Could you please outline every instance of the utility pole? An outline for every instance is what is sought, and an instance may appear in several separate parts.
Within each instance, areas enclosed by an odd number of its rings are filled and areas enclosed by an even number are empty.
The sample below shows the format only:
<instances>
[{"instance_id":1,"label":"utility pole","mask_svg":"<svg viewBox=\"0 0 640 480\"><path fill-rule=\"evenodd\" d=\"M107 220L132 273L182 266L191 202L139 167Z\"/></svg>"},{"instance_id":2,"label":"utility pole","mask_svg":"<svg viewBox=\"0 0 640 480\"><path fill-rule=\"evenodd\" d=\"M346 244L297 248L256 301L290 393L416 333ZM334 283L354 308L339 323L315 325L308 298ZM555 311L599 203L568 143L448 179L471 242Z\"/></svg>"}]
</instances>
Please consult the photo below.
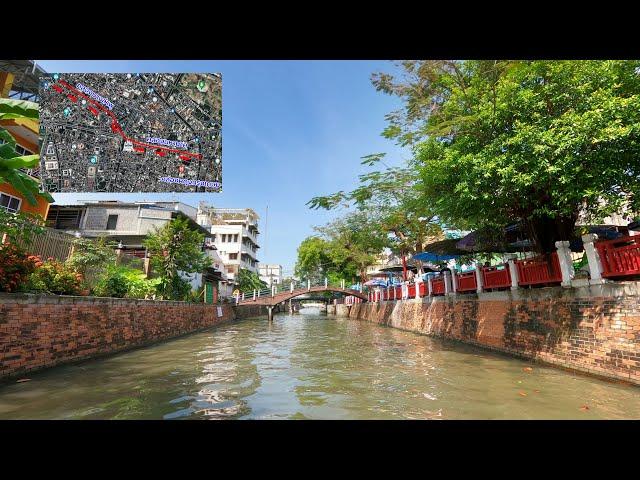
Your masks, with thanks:
<instances>
[{"instance_id":1,"label":"utility pole","mask_svg":"<svg viewBox=\"0 0 640 480\"><path fill-rule=\"evenodd\" d=\"M268 204L266 207L265 220L265 224L264 243L264 248L263 253L265 257L265 262L266 260L266 256L268 243L267 243L268 223Z\"/></svg>"}]
</instances>

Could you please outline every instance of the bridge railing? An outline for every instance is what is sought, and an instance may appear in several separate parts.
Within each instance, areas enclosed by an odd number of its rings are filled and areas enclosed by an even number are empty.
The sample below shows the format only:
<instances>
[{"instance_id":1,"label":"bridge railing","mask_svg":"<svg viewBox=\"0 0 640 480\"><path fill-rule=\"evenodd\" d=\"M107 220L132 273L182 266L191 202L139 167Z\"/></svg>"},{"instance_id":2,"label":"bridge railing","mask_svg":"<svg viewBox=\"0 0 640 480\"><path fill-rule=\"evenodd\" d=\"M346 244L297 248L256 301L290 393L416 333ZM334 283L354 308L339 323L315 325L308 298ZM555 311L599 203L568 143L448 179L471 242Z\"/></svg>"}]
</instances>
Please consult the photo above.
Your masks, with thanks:
<instances>
[{"instance_id":1,"label":"bridge railing","mask_svg":"<svg viewBox=\"0 0 640 480\"><path fill-rule=\"evenodd\" d=\"M273 297L284 292L303 292L315 287L329 287L349 289L350 285L348 286L346 280L334 281L333 282L326 279L305 279L295 282L288 282L280 284L275 284L270 287L259 289L251 289L242 291L238 293L235 298L237 303L250 300L252 301L264 297Z\"/></svg>"}]
</instances>

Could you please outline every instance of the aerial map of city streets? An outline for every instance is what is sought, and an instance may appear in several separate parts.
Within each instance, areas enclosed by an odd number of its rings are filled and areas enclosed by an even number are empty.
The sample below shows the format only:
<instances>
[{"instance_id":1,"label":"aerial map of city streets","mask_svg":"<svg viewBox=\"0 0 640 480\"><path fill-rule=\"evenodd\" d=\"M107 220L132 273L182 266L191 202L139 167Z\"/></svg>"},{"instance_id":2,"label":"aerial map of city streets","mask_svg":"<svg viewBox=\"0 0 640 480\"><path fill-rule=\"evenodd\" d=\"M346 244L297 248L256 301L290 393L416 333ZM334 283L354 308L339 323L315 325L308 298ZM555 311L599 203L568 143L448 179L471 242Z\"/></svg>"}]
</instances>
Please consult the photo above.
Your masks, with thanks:
<instances>
[{"instance_id":1,"label":"aerial map of city streets","mask_svg":"<svg viewBox=\"0 0 640 480\"><path fill-rule=\"evenodd\" d=\"M220 74L177 74L136 73L132 74L51 74L40 78L40 98L41 162L38 174L48 192L212 192L221 190L222 148L221 136L222 118Z\"/></svg>"}]
</instances>

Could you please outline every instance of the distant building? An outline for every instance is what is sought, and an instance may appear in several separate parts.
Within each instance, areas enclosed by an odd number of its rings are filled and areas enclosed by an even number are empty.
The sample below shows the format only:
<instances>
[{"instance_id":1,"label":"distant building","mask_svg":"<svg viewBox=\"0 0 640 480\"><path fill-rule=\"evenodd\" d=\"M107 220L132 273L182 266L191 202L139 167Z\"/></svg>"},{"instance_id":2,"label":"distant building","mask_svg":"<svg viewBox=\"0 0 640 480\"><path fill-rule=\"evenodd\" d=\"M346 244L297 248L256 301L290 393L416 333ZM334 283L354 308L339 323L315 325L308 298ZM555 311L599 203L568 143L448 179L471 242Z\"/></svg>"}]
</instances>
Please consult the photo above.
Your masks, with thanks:
<instances>
[{"instance_id":1,"label":"distant building","mask_svg":"<svg viewBox=\"0 0 640 480\"><path fill-rule=\"evenodd\" d=\"M260 263L258 266L258 274L261 280L263 281L270 287L273 285L278 285L282 284L283 278L283 269L282 265L276 264L264 264Z\"/></svg>"},{"instance_id":2,"label":"distant building","mask_svg":"<svg viewBox=\"0 0 640 480\"><path fill-rule=\"evenodd\" d=\"M84 237L92 237L105 236L117 242L122 243L125 249L136 250L143 250L142 242L146 236L156 228L160 228L173 219L179 217L187 218L193 226L204 234L206 238L211 236L209 231L199 226L195 220L196 208L180 202L133 202L111 201L87 201L68 205L52 204L46 219L47 226L73 234L77 232Z\"/></svg>"},{"instance_id":3,"label":"distant building","mask_svg":"<svg viewBox=\"0 0 640 480\"><path fill-rule=\"evenodd\" d=\"M225 265L227 275L235 280L241 267L257 274L258 268L257 250L260 248L258 242L258 224L259 216L251 209L233 209L217 208L201 203L197 213L197 222L212 233L214 243Z\"/></svg>"}]
</instances>

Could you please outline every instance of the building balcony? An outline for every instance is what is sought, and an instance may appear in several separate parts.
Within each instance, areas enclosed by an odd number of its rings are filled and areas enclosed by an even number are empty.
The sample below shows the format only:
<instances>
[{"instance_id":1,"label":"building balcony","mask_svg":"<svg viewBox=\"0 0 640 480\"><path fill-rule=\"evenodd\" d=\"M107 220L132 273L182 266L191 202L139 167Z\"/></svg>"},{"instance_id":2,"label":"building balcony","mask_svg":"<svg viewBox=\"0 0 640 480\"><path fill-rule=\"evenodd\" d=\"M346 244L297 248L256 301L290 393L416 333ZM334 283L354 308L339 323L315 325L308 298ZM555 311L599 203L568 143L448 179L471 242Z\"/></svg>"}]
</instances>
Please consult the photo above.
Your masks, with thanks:
<instances>
[{"instance_id":1,"label":"building balcony","mask_svg":"<svg viewBox=\"0 0 640 480\"><path fill-rule=\"evenodd\" d=\"M248 238L257 246L258 244L257 235L249 231L249 229L243 227L242 232L242 237L244 237Z\"/></svg>"},{"instance_id":2,"label":"building balcony","mask_svg":"<svg viewBox=\"0 0 640 480\"><path fill-rule=\"evenodd\" d=\"M256 252L252 250L248 247L244 245L242 245L240 250L242 254L245 254L249 256L255 260L257 259L257 252Z\"/></svg>"}]
</instances>

